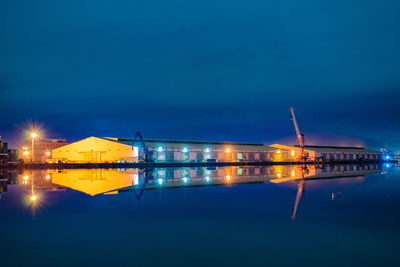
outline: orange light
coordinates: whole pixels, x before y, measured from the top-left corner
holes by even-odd
[[[282,152],[279,150],[277,150],[276,153],[280,154]]]
[[[230,152],[230,148],[227,148],[226,151],[226,153],[229,153]]]
[[[280,178],[281,177],[281,173],[278,173],[277,176],[278,177]]]
[[[33,132],[31,134],[31,138],[36,138],[38,136],[37,133]]]
[[[295,155],[295,151],[293,150],[291,150],[291,155],[294,156]]]
[[[291,174],[293,178],[295,175],[295,171],[293,169]]]
[[[50,154],[50,151],[48,151],[44,154],[46,154],[46,156],[50,156],[51,152]]]
[[[32,195],[31,197],[31,201],[36,201],[37,200],[37,196],[36,195]]]
[[[28,175],[25,175],[23,179],[26,181],[30,178],[29,177]]]
[[[50,179],[50,175],[48,173],[46,176],[46,179]]]
[[[28,151],[24,151],[23,153],[26,157],[27,155],[28,157],[29,153]]]
[[[227,182],[228,181],[232,178],[228,175],[226,177]]]

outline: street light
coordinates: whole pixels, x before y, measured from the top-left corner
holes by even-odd
[[[32,144],[31,142],[32,157],[31,158],[33,163],[35,159],[34,158],[34,142],[36,137],[37,139],[38,135],[38,134],[34,132],[31,133]]]

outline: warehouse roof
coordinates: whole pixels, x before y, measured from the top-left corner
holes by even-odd
[[[172,148],[179,148],[183,145],[189,145],[195,148],[207,146],[219,145],[230,146],[228,145],[234,146],[238,149],[247,150],[274,150],[274,148],[261,144],[254,143],[232,142],[207,141],[180,140],[176,140],[156,139],[144,139],[143,141],[150,147],[161,145],[167,145]],[[104,137],[101,139],[104,139],[124,144],[131,145],[134,140],[133,138],[120,138]]]
[[[186,144],[199,144],[203,145],[207,144],[214,145],[230,145],[228,144],[235,145],[240,145],[259,146],[265,146],[262,144],[252,143],[234,142],[230,142],[210,141],[204,141],[184,140],[176,140],[156,139],[144,139],[144,142],[149,143],[165,143]],[[113,139],[119,142],[127,143],[131,143],[135,139],[131,138],[114,138],[104,137],[107,139]]]
[[[305,146],[306,149],[314,151],[323,152],[359,152],[376,153],[380,153],[377,151],[371,150],[361,147],[354,147],[334,146]],[[300,147],[297,145],[295,145],[295,147]]]

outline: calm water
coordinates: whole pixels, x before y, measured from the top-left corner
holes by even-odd
[[[377,165],[359,166],[344,165],[340,166],[300,167],[284,166],[239,168],[157,169],[145,172],[133,169],[101,170],[27,171],[21,174],[5,173],[1,176],[0,223],[0,266],[84,266],[88,265],[107,266],[184,266],[197,265],[229,266],[304,265],[333,266],[353,265],[362,266],[400,266],[400,230],[400,172],[396,166]]]

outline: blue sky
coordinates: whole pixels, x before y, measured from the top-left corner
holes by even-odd
[[[147,138],[162,138],[260,142],[267,143],[295,141],[294,129],[289,118],[289,107],[294,106],[308,142],[314,144],[363,145],[375,148],[385,145],[400,151],[399,131],[400,65],[400,1],[370,1],[342,0],[329,2],[307,0],[235,1],[208,0],[196,1],[180,0],[160,1],[6,1],[0,2],[0,121],[0,135],[15,145],[28,121],[36,121],[44,126],[48,137],[65,137],[71,141],[90,136],[132,136],[138,130]]]

